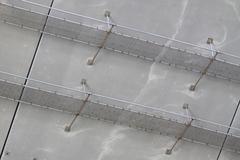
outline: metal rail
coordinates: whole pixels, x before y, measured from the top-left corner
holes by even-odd
[[[178,116],[182,118],[186,118],[193,119],[196,121],[202,122],[204,123],[213,125],[218,127],[229,128],[229,126],[214,122],[202,119],[197,117],[193,117],[188,115],[181,114],[174,112],[169,111],[159,108],[151,106],[141,104],[137,103],[122,99],[112,97],[103,95],[98,93],[87,91],[83,91],[71,88],[61,85],[54,84],[30,78],[26,78],[22,76],[17,75],[10,73],[2,71],[0,71],[1,74],[5,74],[6,75],[11,76],[25,80],[26,79],[27,79],[29,83],[30,81],[39,83],[58,88],[65,89],[71,91],[77,92],[83,94],[89,94],[92,96],[98,97],[99,98],[103,98],[117,102],[126,103],[124,104],[130,105],[137,106],[141,108],[149,109],[172,115]],[[37,89],[28,85],[21,84],[17,84],[19,85],[30,88]],[[232,127],[230,128],[232,129],[240,132],[240,128]]]
[[[144,34],[149,35],[160,38],[167,40],[171,40],[171,41],[187,45],[193,47],[200,48],[198,49],[203,49],[207,51],[212,51],[211,49],[198,45],[188,42],[180,40],[179,40],[162,35],[144,31],[131,27],[126,26],[110,22],[101,20],[87,16],[80,14],[78,14],[71,12],[60,9],[55,8],[33,2],[32,2],[25,0],[17,0],[19,1],[36,6],[42,7],[47,9],[51,8],[51,10],[59,11],[59,12],[67,14],[72,15],[94,21],[106,24],[107,25],[114,25],[114,26],[129,30],[129,31],[133,31]],[[225,55],[230,57],[239,59],[240,61],[240,57],[235,55],[235,54],[230,53],[221,51],[218,51],[219,53],[220,54]],[[213,50],[214,52],[218,52],[217,51],[217,50]],[[0,2],[1,3],[5,4],[7,3]]]

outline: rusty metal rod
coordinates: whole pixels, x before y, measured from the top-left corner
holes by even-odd
[[[103,47],[104,47],[107,40],[110,34],[111,33],[114,26],[115,25],[111,25],[111,27],[107,32],[102,43],[101,44],[98,48],[97,52],[96,53],[93,57],[93,58],[89,60],[91,61],[88,61],[88,65],[93,65],[96,59],[96,58],[100,52]]]
[[[166,150],[166,154],[170,155],[172,152],[172,151],[180,140],[181,140],[188,129],[191,125],[194,119],[191,119],[191,120],[186,126],[183,131],[172,146],[171,148]]]
[[[84,100],[81,106],[80,105],[80,110],[76,113],[73,119],[70,124],[65,127],[65,131],[68,132],[72,131],[71,130],[71,128],[77,118],[80,114],[84,108],[86,104],[86,103],[88,100],[91,94],[88,94],[86,98]]]
[[[208,70],[216,58],[219,53],[220,52],[216,52],[216,53],[210,60],[210,61],[206,67],[201,73],[200,77],[198,79],[195,83],[195,84],[190,86],[190,90],[193,91],[195,91],[196,86],[197,86],[200,81],[204,76],[205,75],[206,75]]]

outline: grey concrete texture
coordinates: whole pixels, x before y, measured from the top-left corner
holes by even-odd
[[[197,144],[193,144],[182,140],[176,147],[171,155],[166,155],[165,153],[166,149],[174,143],[175,139],[164,136],[139,131],[126,127],[122,126],[81,117],[79,117],[73,126],[71,132],[65,132],[64,127],[73,119],[72,115],[46,109],[38,108],[22,104],[12,130],[5,152],[10,153],[4,156],[2,160],[27,159],[52,159],[50,160],[74,159],[79,156],[83,159],[96,159],[100,160],[117,159],[155,160],[167,159],[171,160],[176,159],[185,159],[190,160],[195,159],[200,160],[204,159],[215,160],[219,150],[205,145]],[[223,160],[237,160],[239,155],[230,152],[224,151],[220,159]]]
[[[71,0],[69,1],[55,0],[54,7],[57,8],[73,12],[104,20],[107,20],[104,16],[104,11],[107,10],[111,11],[111,17],[113,22],[132,27],[145,31],[164,35],[181,40],[207,47],[206,41],[208,37],[214,38],[216,49],[235,53],[239,55],[238,49],[239,37],[240,15],[239,14],[240,3],[236,0],[210,0],[212,1],[205,0],[201,1],[197,0],[183,0],[179,1],[153,0],[147,2],[143,0],[133,1],[124,0],[120,2],[115,0],[93,0],[89,1],[83,0]],[[174,45],[172,42],[166,42],[168,43]]]
[[[48,11],[48,9],[46,8],[41,7],[41,8],[37,6],[27,3],[21,0],[1,0],[0,2],[1,2],[15,6],[19,8],[22,8],[26,10],[31,11],[37,12],[42,14],[46,14]],[[30,0],[30,2],[36,3],[41,5],[50,6],[51,2],[51,0]]]
[[[59,36],[63,36],[72,39],[78,40],[95,45],[99,46],[104,45],[104,47],[111,50],[115,50],[140,57],[157,61],[161,61],[178,67],[182,67],[188,70],[193,70],[199,72],[205,69],[209,62],[210,64],[209,56],[214,53],[207,53],[210,55],[206,56],[199,55],[199,53],[194,53],[180,49],[169,47],[163,47],[163,45],[159,45],[152,42],[141,40],[131,37],[111,32],[111,34],[98,29],[89,27],[75,23],[69,21],[69,20],[54,18],[56,17],[48,17],[47,22],[45,27],[46,15],[42,15],[20,9],[14,8],[1,4],[1,10],[0,17],[5,21],[27,27],[32,27],[30,28],[37,30],[41,30],[44,26],[44,32],[45,32]],[[220,54],[221,59],[217,58],[208,69],[207,73],[211,74],[211,75],[228,79],[234,80],[240,82],[239,72],[240,74],[240,68],[238,65],[239,62],[234,62],[233,59],[235,57],[230,57],[224,54]],[[102,44],[105,40],[106,38],[106,43]],[[71,16],[75,16],[72,13]],[[226,60],[227,62],[222,61]]]
[[[27,75],[27,71],[30,65],[38,39],[39,39],[39,34],[35,32],[34,32],[24,29],[17,28],[13,26],[5,24],[1,22],[0,25],[0,36],[2,40],[0,42],[0,63],[1,71],[3,71],[15,74],[22,76],[26,76]],[[1,79],[10,80],[11,80],[18,83],[23,83],[23,79],[15,79],[12,77],[1,74]]]
[[[20,100],[25,103],[32,104],[35,106],[41,106],[45,108],[49,108],[74,113],[78,113],[82,105],[84,105],[82,110],[81,115],[89,116],[98,119],[106,120],[111,122],[128,126],[134,128],[154,133],[162,134],[174,137],[179,137],[186,128],[185,124],[189,123],[189,118],[177,116],[173,114],[163,112],[156,114],[151,114],[137,111],[130,108],[109,105],[109,103],[103,104],[103,100],[97,101],[95,100],[99,97],[91,93],[88,102],[84,104],[82,99],[85,99],[86,95],[82,96],[81,98],[72,96],[59,94],[58,92],[54,92],[44,91],[37,88],[33,88],[25,87],[24,92]],[[221,147],[226,135],[226,131],[229,127],[224,127],[213,124],[196,119],[187,130],[183,137],[189,140],[216,146]],[[238,151],[240,150],[239,141],[240,141],[239,137],[229,136],[226,143],[223,147],[233,150]],[[3,94],[0,95],[2,96],[13,99],[12,86],[8,87],[9,83],[5,82],[7,85],[0,84],[0,88],[7,87],[10,89],[5,89]],[[236,135],[239,136],[239,130]],[[19,87],[15,85],[15,89]],[[95,96],[95,99],[91,97]],[[236,132],[238,130],[232,130]]]
[[[2,100],[1,98],[0,103],[0,150],[2,150],[3,145],[8,132],[14,111],[15,111],[16,103],[11,101],[6,100]]]
[[[95,54],[97,49],[81,44],[49,36],[45,36],[40,46],[32,72],[31,78],[40,80],[77,89],[81,89],[81,79],[85,78],[92,91],[105,95],[128,100],[130,101],[152,106],[174,112],[185,114],[185,112],[182,108],[183,103],[188,103],[193,116],[227,125],[229,124],[238,102],[239,86],[240,85],[223,80],[208,77],[204,77],[197,88],[195,92],[189,91],[189,87],[197,80],[200,75],[186,71],[173,68],[165,65],[149,62],[125,55],[111,53],[110,51],[102,50],[97,58],[95,65],[91,66],[87,65],[87,59]],[[38,84],[30,82],[29,85],[38,88],[42,88],[46,90],[61,91],[61,89],[53,88],[42,84]],[[152,112],[149,110],[141,110],[145,112]],[[128,104],[128,107],[135,107]]]
[[[82,89],[80,83],[82,78],[86,78],[92,90],[107,95],[172,111],[182,114],[186,114],[182,108],[183,103],[189,103],[191,112],[195,116],[223,124],[229,125],[239,99],[239,84],[209,77],[204,77],[194,93],[188,90],[189,86],[197,80],[199,74],[177,69],[164,65],[150,62],[130,56],[117,54],[106,50],[101,50],[94,66],[86,65],[87,59],[95,54],[98,49],[82,44],[49,36],[44,36],[37,54],[30,77],[41,80],[77,89]],[[79,155],[80,150],[74,150],[77,146],[82,148],[84,158],[91,159],[141,159],[216,159],[218,150],[205,146],[182,142],[171,157],[164,154],[166,147],[174,142],[172,138],[144,133],[120,126],[115,126],[82,118],[78,122],[80,127],[87,128],[91,125],[93,132],[82,135],[82,131],[73,133],[72,138],[63,131],[64,124],[70,119],[70,115],[34,108],[22,105],[15,121],[6,150],[10,152],[10,156],[4,156],[4,159],[15,159],[19,156],[23,159],[35,158],[56,159],[72,159]],[[104,10],[110,10],[114,22],[141,29],[145,31],[167,35],[167,36],[206,46],[206,39],[210,36],[214,38],[216,48],[239,55],[239,16],[239,2],[228,0],[199,1],[195,0],[173,1],[156,0],[146,1],[84,1],[71,0],[67,1],[55,0],[54,7],[86,15],[105,20]],[[0,66],[1,70],[24,76],[26,75],[40,34],[1,23],[0,28],[0,35],[5,39],[0,41]],[[0,118],[7,119],[2,128],[0,120],[1,135],[0,144],[4,141],[12,114],[12,109],[6,113],[3,106],[16,106],[3,104]],[[115,128],[120,128],[126,135],[127,141],[121,141],[109,151],[108,145],[115,141],[111,134],[111,130],[115,135]],[[44,88],[48,90],[66,92],[66,91],[40,84],[29,82],[29,86]],[[224,151],[220,159],[239,159],[239,155]],[[23,80],[12,79],[2,74],[0,78],[22,83]],[[239,128],[239,111],[232,126]],[[168,40],[164,45],[173,45],[183,47]],[[145,113],[152,111],[136,108]],[[39,2],[48,5],[49,1]],[[239,133],[231,129],[231,133]],[[156,137],[162,139],[156,142]],[[128,108],[135,108],[129,104]],[[91,140],[95,138],[96,142]],[[39,11],[45,13],[47,11]],[[99,146],[103,145],[103,149]]]

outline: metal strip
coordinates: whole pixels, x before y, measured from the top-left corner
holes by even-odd
[[[180,136],[186,125],[172,120],[160,115],[151,115],[131,110],[124,109],[124,107],[120,107],[103,104],[99,102],[95,102],[91,94],[92,99],[87,99],[88,101],[83,109],[81,109],[81,115],[87,115],[98,119],[102,119],[136,128],[150,132],[159,133],[168,135],[173,136]],[[75,113],[75,114],[79,112],[79,106],[83,106],[82,105],[84,101],[86,93],[83,95],[81,99],[59,94],[53,92],[49,92],[38,89],[31,88],[25,87],[24,94],[21,101],[29,103],[38,106],[47,106],[47,108],[52,108],[56,110],[61,110]],[[207,128],[203,128],[199,127],[197,123],[191,125],[187,130],[183,137],[185,139],[190,139],[196,141],[213,145],[220,146],[223,140],[226,133],[221,132],[213,131]],[[240,137],[231,136],[236,139],[240,139]],[[235,149],[237,150],[240,148],[235,148],[231,147],[231,149]],[[197,119],[194,119],[194,123],[198,121]],[[231,143],[229,140],[229,145],[225,147],[228,147]]]
[[[48,16],[49,19],[46,28],[47,32],[43,32],[53,35],[56,34],[71,39],[75,39],[79,41],[84,42],[88,44],[99,45],[105,48],[112,50],[117,50],[121,52],[126,52],[141,58],[150,59],[156,59],[156,57],[159,57],[161,62],[172,64],[177,66],[181,66],[187,70],[198,71],[198,72],[202,71],[209,62],[209,57],[179,49],[173,47],[165,46],[150,41],[145,40],[136,38],[118,33],[112,30],[111,33],[106,41],[104,46],[101,44],[106,39],[104,35],[106,31],[99,29],[97,29],[92,26],[88,26],[62,18],[52,16]],[[226,79],[230,79],[237,82],[240,82],[240,66],[235,63],[240,63],[239,61],[232,63],[230,59],[237,56],[230,55],[220,52],[218,53],[232,58],[226,58],[229,60],[224,62],[217,58],[208,69],[207,75],[216,75],[216,77],[221,77]],[[36,17],[35,18],[35,14],[40,17],[45,16],[38,13],[30,12],[32,11],[21,10],[18,8],[10,7],[11,10],[15,10],[21,13],[19,18],[17,13],[16,15],[8,11],[8,10],[0,12],[1,17],[7,21],[8,20],[13,23],[16,23],[20,25],[26,25],[30,27],[40,29],[35,25],[41,24],[42,27],[42,20]],[[30,18],[24,19],[23,20],[24,14],[31,14]],[[166,53],[159,55],[162,51],[164,47]],[[129,29],[128,32],[137,32],[137,31]],[[9,8],[9,6],[2,5],[0,6]],[[154,35],[149,34],[150,37]],[[11,20],[12,17],[15,20]]]

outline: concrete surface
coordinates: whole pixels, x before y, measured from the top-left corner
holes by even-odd
[[[0,22],[0,35],[1,39],[0,44],[0,65],[1,71],[3,71],[19,75],[25,77],[27,74],[27,72],[31,62],[37,42],[39,38],[39,34],[28,30],[19,28]],[[23,80],[19,79],[15,79],[15,80],[11,77],[6,77],[3,75],[1,75],[1,79],[12,80],[14,80],[14,82],[23,83]]]
[[[207,37],[213,37],[215,41],[215,45],[216,49],[234,53],[240,55],[238,51],[239,36],[240,32],[238,29],[240,25],[240,4],[238,0],[210,0],[212,1],[205,0],[201,1],[197,0],[183,0],[179,1],[153,0],[147,2],[143,0],[133,1],[124,0],[120,2],[116,0],[93,0],[89,1],[85,0],[71,0],[69,1],[55,0],[53,7],[73,12],[104,20],[107,20],[104,16],[104,11],[107,10],[111,11],[112,21],[124,25],[136,28],[141,30],[164,35],[181,40],[207,47],[206,43]],[[180,45],[178,44],[174,44],[171,40],[165,43],[171,45]]]
[[[4,141],[5,139],[11,122],[14,111],[15,111],[16,103],[11,101],[6,100],[2,100],[1,98],[0,103],[0,150],[2,150],[2,145],[3,147]]]
[[[239,84],[213,78],[206,77],[202,79],[195,92],[191,92],[187,89],[200,75],[164,65],[149,62],[126,55],[116,54],[110,51],[101,50],[95,65],[90,67],[86,65],[87,59],[96,53],[97,48],[49,36],[44,36],[40,44],[30,77],[41,80],[77,89],[82,89],[80,83],[82,78],[86,78],[92,90],[103,94],[165,109],[171,111],[184,114],[182,107],[183,103],[189,103],[191,112],[195,116],[223,124],[229,125],[239,99]],[[8,141],[5,151],[11,153],[2,159],[44,159],[74,159],[81,156],[85,159],[146,159],[150,160],[169,159],[206,159],[215,160],[219,150],[203,145],[194,144],[187,142],[182,142],[178,144],[174,153],[170,157],[164,154],[166,148],[173,144],[174,139],[142,132],[128,128],[83,118],[79,118],[74,126],[76,130],[67,134],[63,131],[64,125],[71,120],[72,116],[68,114],[21,105]],[[240,16],[240,3],[236,0],[206,1],[191,0],[173,1],[155,0],[147,1],[111,1],[101,0],[83,1],[71,0],[67,1],[55,0],[54,7],[86,15],[105,20],[103,15],[105,8],[112,11],[112,20],[117,23],[122,24],[155,33],[163,34],[172,37],[205,46],[207,37],[212,36],[216,41],[216,48],[239,55],[238,51]],[[0,23],[0,70],[26,76],[39,38],[39,33],[29,31]],[[4,141],[16,104],[11,102],[0,100],[0,146]],[[239,154],[223,151],[221,160],[239,160]],[[28,82],[30,86],[45,88],[55,91],[60,89]],[[239,111],[234,121],[234,127],[239,127]],[[23,83],[23,80],[14,79],[0,75],[2,79],[9,79],[13,81]],[[178,45],[171,41],[167,41],[165,45]],[[49,1],[40,3],[48,5]],[[136,108],[129,105],[128,107]]]
[[[195,92],[189,91],[189,87],[197,80],[200,75],[160,64],[155,64],[136,58],[125,55],[115,54],[105,50],[102,50],[97,58],[95,65],[91,66],[86,64],[88,58],[93,56],[97,49],[86,45],[75,43],[70,41],[49,36],[44,36],[43,41],[39,48],[32,72],[31,78],[40,80],[81,90],[81,79],[85,77],[92,91],[100,93],[104,95],[125,99],[130,101],[152,106],[183,114],[186,112],[181,108],[184,103],[188,103],[193,116],[219,123],[227,125],[230,124],[231,119],[237,105],[238,100],[238,96],[240,92],[239,85],[223,80],[208,77],[204,77],[198,86]],[[43,88],[47,90],[58,91],[62,90],[44,85],[30,82],[29,85],[38,88]],[[141,110],[149,113],[153,112],[149,110]],[[129,105],[128,107],[137,108]]]
[[[49,159],[53,160],[74,159],[77,157],[84,159],[92,160],[96,159],[100,160],[117,159],[155,160],[167,159],[171,160],[176,159],[185,159],[190,160],[195,159],[200,160],[204,159],[209,160],[215,160],[218,150],[201,144],[193,144],[188,142],[182,141],[178,144],[171,155],[165,155],[165,150],[174,143],[174,139],[164,136],[146,133],[125,127],[104,122],[83,118],[78,118],[74,124],[71,132],[65,132],[64,129],[65,125],[69,123],[73,117],[70,115],[50,110],[46,110],[22,104],[17,116],[6,150],[10,154],[4,156],[2,160],[21,159]],[[232,153],[225,151],[221,160],[227,160],[231,157],[232,160],[236,160],[240,157]],[[29,119],[33,119],[30,122]]]

